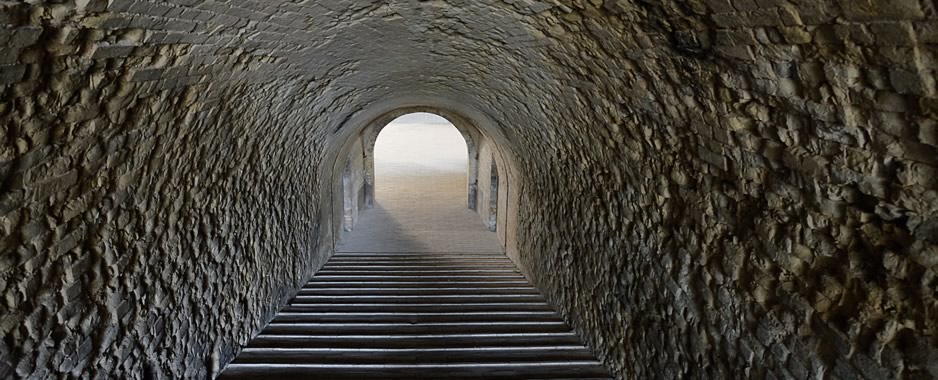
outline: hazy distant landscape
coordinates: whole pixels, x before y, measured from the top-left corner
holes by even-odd
[[[413,113],[406,115],[402,116],[396,119],[391,123],[395,124],[451,124],[447,120],[437,115],[428,113]]]
[[[410,114],[394,120],[382,130],[376,142],[375,151],[375,167],[377,177],[396,176],[425,176],[429,175],[444,176],[454,176],[463,181],[466,175],[467,151],[465,141],[459,131],[444,118],[431,114]],[[457,187],[457,191],[465,191],[461,187]]]

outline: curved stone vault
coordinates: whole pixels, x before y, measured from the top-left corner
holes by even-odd
[[[933,0],[265,0],[36,0],[0,2],[0,334],[0,378],[191,378],[215,375],[333,253],[337,223],[338,181],[350,142],[381,118],[405,109],[433,109],[462,119],[495,148],[508,167],[508,254],[619,378],[923,378],[938,377],[938,94],[938,4]]]

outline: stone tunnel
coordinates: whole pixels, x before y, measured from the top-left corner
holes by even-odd
[[[351,154],[393,118],[409,112],[431,112],[447,118],[497,165],[501,186],[498,232],[506,254],[617,379],[670,378],[920,379],[938,376],[938,1],[925,0],[0,0],[0,296],[0,379],[107,378],[137,379],[214,378],[334,254],[336,240],[343,232],[343,171]]]

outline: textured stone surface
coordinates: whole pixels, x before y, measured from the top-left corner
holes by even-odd
[[[52,378],[72,374],[93,378],[197,377],[228,361],[331,252],[335,219],[335,162],[347,152],[346,143],[376,118],[403,107],[424,106],[447,110],[472,122],[505,153],[511,186],[507,207],[509,254],[620,377],[816,377],[920,378],[938,376],[938,294],[938,137],[935,71],[938,66],[938,4],[931,0],[661,0],[478,0],[420,1],[84,0],[0,2],[0,185],[0,377]]]

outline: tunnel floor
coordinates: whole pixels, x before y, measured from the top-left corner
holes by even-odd
[[[222,374],[222,379],[315,379],[366,378],[433,379],[443,378],[510,379],[610,379],[609,374],[503,252],[496,235],[485,227],[477,214],[465,207],[466,176],[463,166],[397,156],[401,160],[377,167],[376,197],[380,200],[373,209],[365,210],[354,230],[346,235],[336,253]],[[434,139],[431,132],[415,130],[397,137]]]

